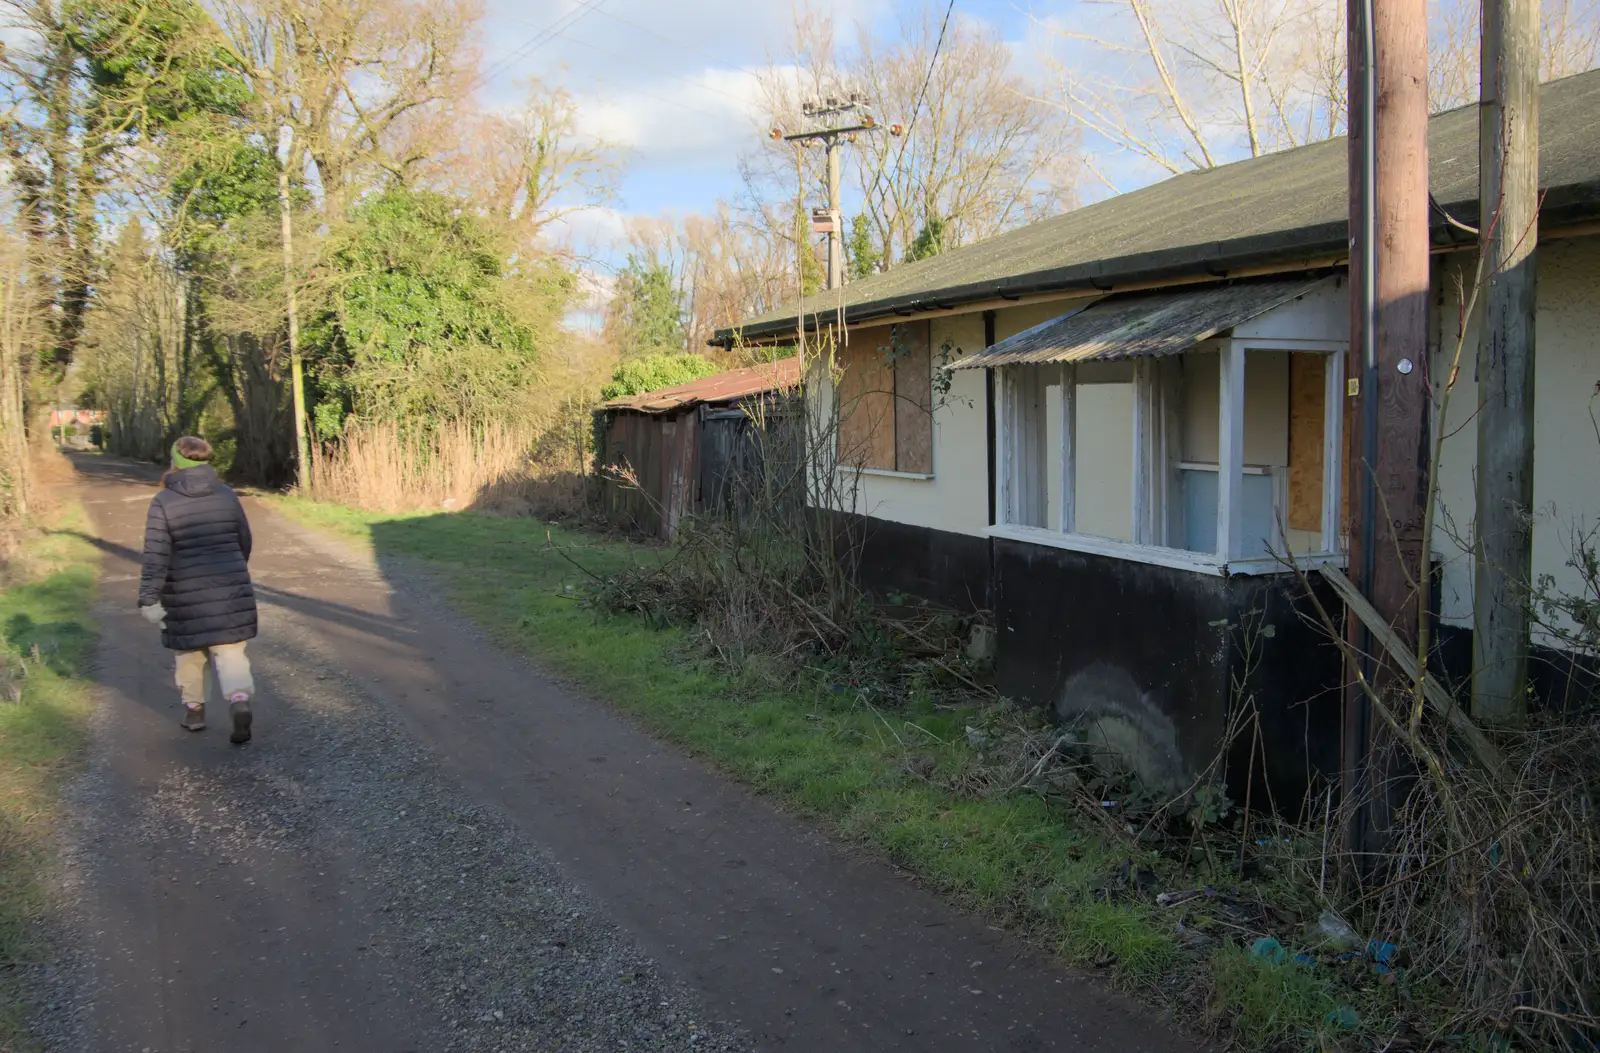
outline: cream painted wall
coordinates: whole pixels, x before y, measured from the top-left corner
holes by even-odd
[[[984,370],[956,370],[949,394],[941,399],[936,392],[933,431],[933,477],[929,479],[897,477],[866,472],[860,474],[856,490],[855,511],[875,518],[972,535],[983,535],[988,525],[986,388]],[[952,361],[959,356],[955,352],[972,353],[984,347],[984,328],[981,314],[932,319],[930,335],[934,370],[938,370],[941,347],[950,340]]]
[[[933,479],[917,479],[862,472],[857,485],[855,511],[881,519],[981,536],[988,526],[987,415],[983,371],[964,370],[954,373],[951,391],[934,412]],[[1132,388],[1130,363],[1089,363],[1080,367],[1076,437],[1078,451],[1076,506],[1078,532],[1131,540]],[[1288,356],[1279,352],[1250,352],[1247,360],[1245,459],[1251,464],[1286,465]],[[1347,292],[1342,283],[1283,306],[1251,324],[1251,338],[1289,338],[1344,339],[1347,331]],[[1217,354],[1186,355],[1185,459],[1215,461],[1217,441]],[[1001,340],[1065,313],[1086,300],[1076,297],[997,310],[995,337]],[[947,340],[967,353],[983,348],[982,315],[975,313],[931,320],[934,355]],[[1049,524],[1059,529],[1060,421],[1053,387],[1047,405]]]
[[[1242,339],[1309,339],[1348,342],[1350,314],[1347,279],[1343,276],[1335,276],[1312,293],[1282,305],[1234,329],[1233,336]]]
[[[995,341],[1004,340],[1018,333],[1055,318],[1096,298],[1092,296],[1066,298],[1001,309],[996,312],[995,331]]]
[[[1534,576],[1552,575],[1559,591],[1577,591],[1582,580],[1567,564],[1573,532],[1600,528],[1600,445],[1591,411],[1600,416],[1600,402],[1595,397],[1600,378],[1600,237],[1546,242],[1539,247],[1535,393],[1535,485]],[[1442,560],[1442,617],[1451,624],[1472,625],[1472,571],[1468,549],[1475,506],[1476,418],[1478,391],[1474,373],[1478,335],[1473,325],[1460,352],[1462,364],[1442,429],[1448,436],[1441,461],[1440,508],[1432,538],[1435,555]],[[1465,267],[1470,281],[1471,260],[1450,260],[1438,311],[1439,335],[1433,377],[1448,376],[1459,333],[1459,302],[1452,274]]]

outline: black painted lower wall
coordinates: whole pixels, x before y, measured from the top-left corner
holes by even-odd
[[[992,607],[990,539],[897,523],[851,513],[837,514],[838,543],[854,554],[858,578],[863,587],[881,596],[904,592],[962,612],[986,611]]]
[[[1294,809],[1317,779],[1333,777],[1339,764],[1340,668],[1338,650],[1313,623],[1301,583],[1291,575],[1223,577],[997,538],[994,544],[994,605],[998,634],[996,685],[1007,696],[1048,706],[1064,721],[1077,720],[1153,782],[1184,788],[1216,764],[1236,800],[1267,801],[1269,791],[1280,808]],[[1321,596],[1328,609],[1339,609],[1332,595]]]
[[[996,675],[998,689],[1009,698],[1050,708],[1063,720],[1088,721],[1107,745],[1128,756],[1151,780],[1186,786],[1207,769],[1222,773],[1235,800],[1268,801],[1292,811],[1317,779],[1331,778],[1339,768],[1339,653],[1313,625],[1301,587],[1293,576],[1222,577],[1002,539],[993,540],[850,514],[838,515],[839,540],[854,554],[859,581],[880,597],[902,592],[962,611],[992,610],[997,630]],[[1230,734],[1253,713],[1261,734]],[[1335,596],[1313,576],[1328,610],[1339,610]]]
[[[1600,665],[1573,653],[1535,645],[1530,652],[1529,678],[1534,708],[1563,712],[1600,702]],[[1430,664],[1436,674],[1454,689],[1457,698],[1469,697],[1472,665],[1473,632],[1470,628],[1436,623],[1435,632],[1438,643],[1432,653]]]
[[[1000,692],[1013,699],[1048,707],[1063,721],[1080,720],[1151,780],[1183,788],[1217,764],[1232,796],[1295,812],[1312,787],[1337,777],[1340,761],[1342,668],[1337,647],[1328,640],[1301,580],[1289,574],[1223,577],[1005,539],[981,538],[842,513],[838,519],[841,540],[855,555],[861,584],[881,596],[904,592],[962,611],[991,610],[997,631],[995,675]],[[1539,706],[1563,709],[1600,700],[1600,668],[1562,652],[1536,647],[1529,671]],[[1431,665],[1446,681],[1464,689],[1471,665],[1471,630],[1438,624]],[[1314,571],[1307,576],[1324,609],[1342,625],[1343,607]]]

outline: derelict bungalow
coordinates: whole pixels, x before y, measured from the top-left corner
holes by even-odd
[[[842,370],[837,388],[821,372],[808,378],[807,395],[818,412],[840,411],[839,470],[856,474],[855,516],[866,535],[861,572],[867,584],[995,614],[997,684],[1007,695],[1098,718],[1143,773],[1186,781],[1212,760],[1229,718],[1231,686],[1243,671],[1242,634],[1249,634],[1258,660],[1253,681],[1273,784],[1292,790],[1339,767],[1341,669],[1337,651],[1303,615],[1306,601],[1291,561],[1320,589],[1319,566],[1343,566],[1348,548],[1350,295],[1348,280],[1346,142],[1342,138],[1179,177],[813,297],[802,308],[808,329],[835,343]],[[1600,71],[1556,81],[1543,87],[1538,268],[1534,573],[1576,590],[1580,577],[1568,563],[1574,532],[1600,527],[1600,442],[1595,423],[1600,356]],[[1429,376],[1448,377],[1459,335],[1458,283],[1471,282],[1476,240],[1445,217],[1477,222],[1478,110],[1467,106],[1430,121],[1433,262]],[[1459,668],[1470,656],[1473,571],[1467,554],[1474,505],[1476,333],[1469,332],[1445,430],[1441,509],[1431,540],[1443,664]],[[725,342],[792,342],[795,310],[717,334]],[[1573,664],[1546,650],[1539,684],[1551,698],[1567,689]]]

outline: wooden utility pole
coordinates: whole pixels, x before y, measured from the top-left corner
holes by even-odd
[[[290,355],[293,411],[297,450],[296,477],[298,491],[303,496],[311,493],[310,464],[303,380],[303,367],[299,345],[297,301],[294,278],[294,259],[292,243],[292,216],[289,181],[290,161],[294,154],[292,128],[286,124],[279,128],[279,197],[289,351]]]
[[[1539,0],[1483,0],[1479,142],[1480,242],[1487,278],[1477,363],[1480,409],[1477,422],[1477,480],[1474,540],[1474,637],[1472,711],[1477,719],[1513,723],[1525,716],[1529,640],[1534,464],[1536,247],[1537,243],[1540,33]]]
[[[1427,602],[1422,523],[1426,498],[1427,327],[1430,280],[1428,206],[1426,0],[1349,0],[1350,193],[1352,333],[1359,356],[1349,372],[1355,380],[1350,393],[1358,399],[1358,425],[1350,429],[1352,474],[1350,567],[1358,587],[1404,641],[1415,641],[1418,604]],[[1387,836],[1388,814],[1384,772],[1370,764],[1380,725],[1363,691],[1352,686],[1347,696],[1344,730],[1344,767],[1347,788],[1372,802],[1357,815],[1350,841],[1361,851],[1377,848]],[[1393,681],[1374,657],[1378,649],[1354,616],[1347,618],[1349,638],[1364,658],[1360,673],[1381,692]]]
[[[802,147],[821,144],[825,148],[828,185],[828,208],[813,211],[812,228],[814,233],[826,233],[828,240],[827,289],[837,289],[843,286],[843,228],[841,202],[839,150],[843,142],[853,142],[858,134],[881,130],[872,114],[864,114],[858,123],[845,126],[817,128],[786,135],[778,127],[771,130],[772,139],[798,143]],[[865,104],[865,97],[856,91],[842,98],[832,96],[803,104],[802,113],[809,119],[825,121],[854,111]],[[901,125],[895,124],[888,129],[893,136],[902,134]]]
[[[839,139],[836,134],[827,138],[826,153],[828,176],[828,220],[827,287],[831,290],[843,286],[843,226],[841,205]]]

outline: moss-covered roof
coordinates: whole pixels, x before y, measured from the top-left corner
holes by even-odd
[[[846,285],[843,290],[818,293],[801,303],[809,327],[833,321],[842,302],[849,323],[1033,294],[1096,288],[1206,273],[1224,276],[1246,268],[1292,266],[1296,260],[1322,259],[1347,252],[1347,143],[1343,137],[1180,176]],[[1541,94],[1541,185],[1546,191],[1542,224],[1547,227],[1600,218],[1600,73],[1599,69],[1545,84]],[[1477,223],[1478,107],[1474,104],[1436,115],[1429,122],[1430,186],[1436,203],[1467,225]],[[716,341],[771,339],[795,331],[797,311],[793,306],[717,332]],[[1435,212],[1432,237],[1440,244],[1472,240]]]

